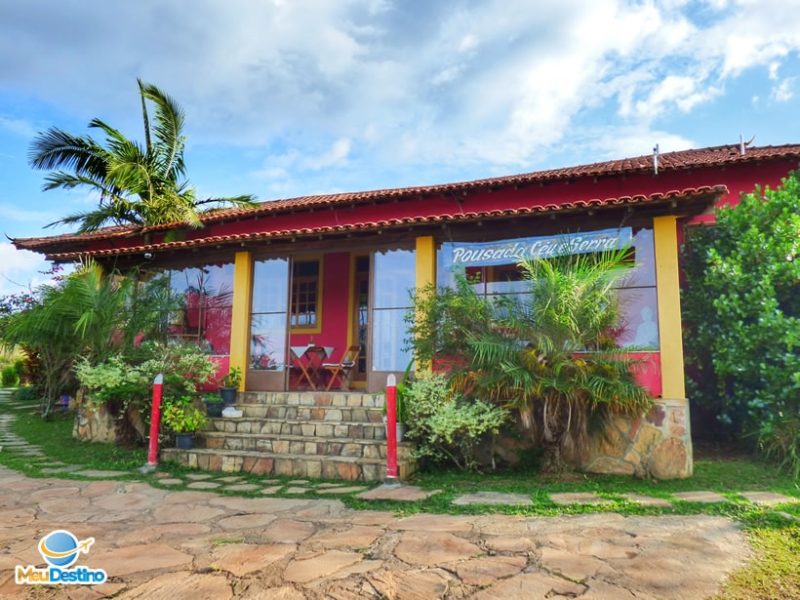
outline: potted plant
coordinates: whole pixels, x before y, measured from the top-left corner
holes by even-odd
[[[193,404],[191,396],[181,396],[167,402],[162,415],[163,423],[175,434],[176,442],[176,448],[189,450],[194,447],[194,433],[206,425],[206,418],[202,411]]]
[[[218,395],[206,394],[203,399],[206,409],[207,417],[217,418],[221,417],[224,404],[223,403],[223,398]]]
[[[227,406],[231,406],[235,404],[236,400],[236,396],[241,382],[242,377],[241,368],[235,367],[230,369],[227,375],[223,378],[221,387],[220,388],[220,395],[226,407]]]

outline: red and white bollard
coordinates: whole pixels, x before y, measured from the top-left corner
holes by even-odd
[[[158,460],[159,436],[161,412],[161,404],[163,392],[163,374],[158,374],[155,378],[153,384],[151,414],[150,434],[148,454],[148,460],[143,470],[151,471],[155,470]]]
[[[394,374],[390,374],[387,379],[386,394],[386,403],[387,423],[386,427],[387,447],[387,470],[385,482],[388,485],[395,485],[399,484],[398,475],[397,450],[397,398],[396,379]]]

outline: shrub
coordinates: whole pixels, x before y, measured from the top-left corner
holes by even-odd
[[[180,396],[182,397],[166,399],[162,415],[164,425],[175,433],[191,433],[197,431],[206,425],[206,418],[203,412],[193,405],[191,396]]]
[[[715,226],[689,229],[684,250],[686,288],[683,299],[688,372],[692,400],[718,421],[718,428],[733,438],[759,440],[760,447],[781,460],[787,460],[794,472],[800,471],[800,457],[797,451],[798,440],[791,432],[800,418],[800,247],[800,181],[794,172],[776,189],[758,189],[742,197],[738,205],[717,209]]]
[[[96,405],[104,404],[121,420],[126,419],[139,439],[144,439],[150,411],[152,384],[156,375],[160,373],[164,375],[164,397],[194,396],[202,385],[210,381],[215,373],[216,368],[213,362],[198,346],[191,344],[164,344],[157,342],[145,342],[139,347],[126,354],[118,354],[101,363],[94,365],[84,358],[74,367],[79,381],[86,391],[88,400]],[[126,438],[124,426],[120,437]]]
[[[221,383],[221,387],[238,389],[241,383],[242,377],[242,373],[241,369],[237,367],[232,367],[229,371],[224,377]]]
[[[130,350],[137,335],[157,334],[164,321],[163,315],[175,305],[174,295],[164,292],[164,278],[157,277],[146,283],[141,283],[136,275],[124,277],[116,273],[105,275],[100,267],[90,262],[62,280],[56,285],[41,287],[25,301],[24,307],[0,319],[0,346],[24,348],[32,367],[27,374],[35,378],[29,381],[41,389],[43,401],[42,412],[45,418],[60,395],[74,388],[73,364],[81,357],[92,363],[100,363],[117,353]]]
[[[437,462],[450,461],[462,470],[475,470],[478,466],[476,454],[479,447],[489,437],[497,434],[508,417],[508,410],[480,400],[471,400],[460,397],[451,390],[445,377],[439,374],[420,373],[418,379],[407,389],[405,398],[407,417],[408,437],[417,442],[417,457]]]
[[[506,296],[494,301],[477,294],[462,276],[454,290],[442,290],[434,296],[428,289],[415,297],[414,310],[420,314],[413,329],[417,337],[412,341],[417,359],[436,359],[441,352],[456,365],[449,383],[456,391],[475,402],[486,401],[519,411],[522,423],[533,439],[544,451],[543,469],[554,471],[563,470],[562,450],[573,455],[588,442],[589,421],[600,421],[613,414],[643,415],[653,403],[645,389],[636,384],[631,371],[637,362],[618,349],[612,333],[619,325],[619,311],[615,283],[626,274],[629,266],[627,251],[623,250],[594,255],[571,255],[523,262],[519,266],[527,286],[525,296]]]
[[[34,386],[23,386],[16,389],[14,393],[14,401],[27,404],[34,404],[40,400],[40,394]]]
[[[19,381],[19,376],[16,369],[12,364],[3,368],[0,372],[0,386],[5,387],[14,387],[18,385]]]

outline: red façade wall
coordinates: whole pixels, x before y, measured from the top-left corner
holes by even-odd
[[[348,332],[348,317],[350,270],[350,252],[336,252],[323,255],[322,310],[322,325],[320,333],[309,334],[305,333],[294,333],[290,335],[291,345],[306,345],[313,339],[314,343],[321,346],[333,346],[335,350],[331,360],[337,363],[346,348]]]

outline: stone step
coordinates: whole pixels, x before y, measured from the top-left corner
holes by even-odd
[[[383,408],[316,406],[305,406],[281,404],[265,404],[237,403],[236,408],[244,412],[243,418],[297,420],[304,421],[343,422],[378,423],[382,423],[383,415]]]
[[[361,408],[383,408],[385,401],[384,394],[372,394],[353,392],[250,392],[239,393],[238,400],[245,404],[287,405],[294,406],[323,406]]]
[[[383,422],[371,423],[344,421],[339,422],[273,418],[251,419],[243,418],[215,418],[209,419],[209,430],[218,432],[269,435],[279,434],[283,435],[304,436],[320,438],[350,438],[372,440],[385,440],[385,426]]]
[[[173,448],[166,448],[161,451],[162,460],[173,461],[190,468],[197,468],[210,471],[235,472],[245,472],[257,475],[275,475],[299,478],[318,478],[354,481],[383,481],[386,473],[385,460],[339,456],[319,457],[305,455],[279,454],[226,450],[197,448],[190,450],[180,450]],[[398,460],[399,473],[400,479],[406,479],[412,474],[415,466],[412,460]]]
[[[386,459],[386,443],[382,441],[348,438],[315,437],[311,436],[239,434],[212,432],[205,432],[197,436],[196,445],[209,449],[238,450],[276,454],[308,455],[315,456],[343,456],[359,458]],[[411,458],[413,446],[407,443],[399,443],[398,454],[399,459]]]

